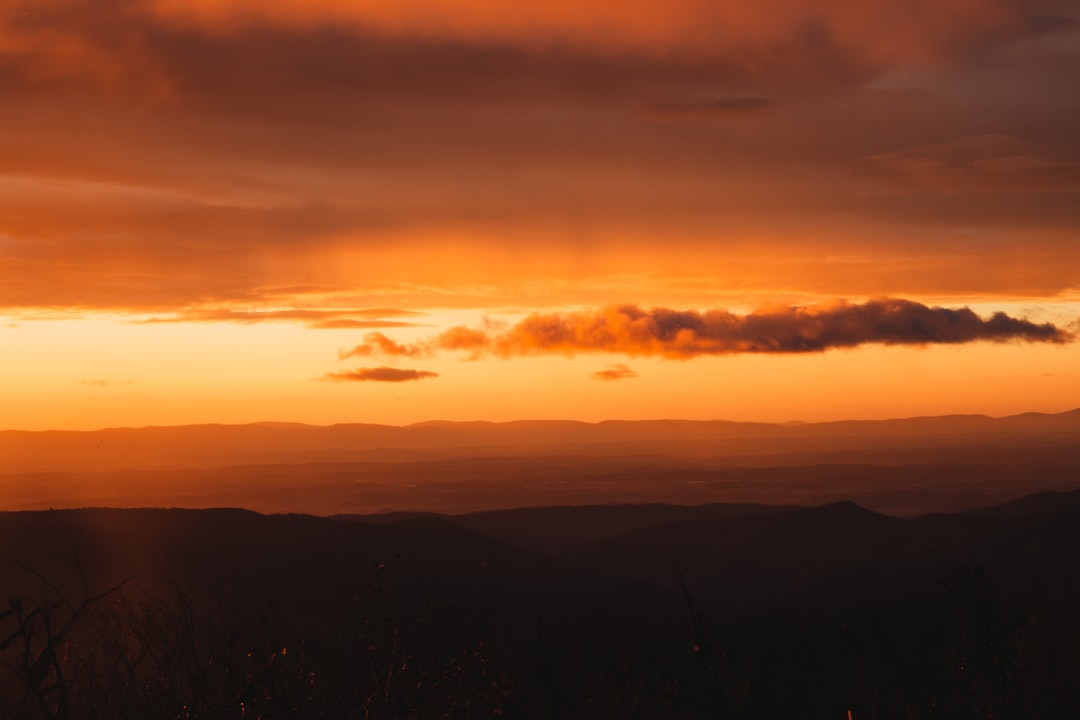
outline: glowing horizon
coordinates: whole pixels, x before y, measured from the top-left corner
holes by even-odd
[[[1080,102],[1071,88],[1080,72],[1080,10],[1074,2],[919,2],[898,14],[891,4],[784,0],[780,8],[679,0],[657,7],[555,2],[529,9],[460,0],[387,3],[123,0],[106,15],[74,0],[41,5],[17,0],[0,10],[0,70],[5,78],[5,133],[0,138],[0,340],[5,351],[0,428],[44,430],[221,422],[415,422],[430,420],[681,418],[783,421],[1068,410],[1080,405]]]

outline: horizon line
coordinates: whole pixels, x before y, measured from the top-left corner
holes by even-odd
[[[358,426],[407,429],[435,425],[506,425],[528,423],[574,424],[592,426],[615,423],[655,423],[662,422],[704,424],[721,423],[737,425],[786,426],[813,426],[846,423],[876,423],[914,421],[935,419],[980,418],[991,420],[1004,420],[1028,416],[1039,416],[1048,417],[1080,414],[1080,405],[1065,410],[1056,412],[1038,411],[1026,411],[1001,415],[991,415],[984,413],[948,413],[937,415],[929,414],[875,418],[858,417],[830,420],[805,421],[796,419],[781,421],[736,420],[723,418],[695,419],[672,417],[648,418],[611,418],[593,421],[568,418],[524,418],[512,420],[487,420],[481,419],[461,420],[433,419],[401,424],[370,422],[343,422],[323,424],[271,420],[229,423],[225,422],[198,422],[169,425],[132,425],[110,426],[88,429],[51,428],[38,430],[14,428],[0,428],[0,433],[94,433],[98,432],[219,427],[283,427],[317,429]]]

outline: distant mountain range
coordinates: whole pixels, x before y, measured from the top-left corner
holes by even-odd
[[[0,431],[0,453],[5,471],[100,470],[125,468],[208,467],[224,465],[402,459],[422,450],[428,458],[527,454],[607,455],[772,456],[873,450],[881,452],[912,447],[932,448],[984,442],[1009,446],[1041,440],[1047,443],[1080,439],[1080,413],[1079,409],[1057,414],[1027,413],[998,419],[975,414],[886,420],[783,424],[714,421],[661,420],[586,422],[547,420],[494,423],[434,421],[405,426],[358,424],[315,426],[287,423],[269,423],[102,429],[95,431]]]
[[[339,425],[326,427],[273,423],[100,430],[92,432],[0,432],[0,509],[100,507],[241,507],[263,512],[299,512],[324,515],[388,512],[455,513],[559,505],[649,504],[706,505],[712,503],[810,506],[850,499],[874,511],[906,516],[987,506],[1039,491],[1080,489],[1080,412],[1049,415],[1031,413],[1002,418],[962,416],[799,424],[669,421],[457,423],[431,422],[411,426]]]

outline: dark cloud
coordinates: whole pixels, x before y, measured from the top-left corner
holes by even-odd
[[[1077,26],[1079,22],[1075,18],[1066,16],[1046,14],[1038,14],[1030,16],[1030,26],[1033,31],[1039,34],[1047,34],[1074,30]]]
[[[614,364],[603,370],[595,372],[591,375],[593,379],[604,381],[613,381],[638,377],[638,374],[628,366],[620,363],[621,364]]]
[[[1053,20],[1035,4],[1008,0],[911,0],[900,15],[889,0],[782,0],[778,3],[720,3],[692,0],[627,5],[616,0],[553,4],[528,13],[515,6],[492,3],[463,10],[460,0],[393,4],[270,0],[257,4],[225,0],[212,3],[188,3],[165,0],[115,0],[105,18],[96,3],[76,0],[42,3],[31,0],[11,0],[0,13],[0,39],[13,57],[37,51],[38,67],[24,71],[42,82],[80,75],[114,88],[126,81],[171,82],[172,90],[187,90],[175,61],[204,68],[199,88],[244,79],[255,64],[271,61],[266,70],[284,83],[306,78],[348,89],[356,75],[389,86],[399,80],[399,93],[421,79],[420,93],[432,92],[431,73],[404,76],[395,65],[336,63],[343,59],[362,59],[402,40],[431,48],[457,48],[443,58],[414,49],[408,66],[445,65],[444,76],[459,85],[499,73],[509,51],[554,55],[678,59],[683,65],[717,63],[725,75],[756,76],[828,71],[834,74],[843,66],[878,68],[884,64],[949,57],[1034,32]],[[319,40],[298,54],[290,42],[297,37]],[[230,45],[238,51],[221,61],[221,48]],[[336,57],[351,39],[351,58]],[[564,76],[558,85],[576,82],[573,76]],[[280,50],[261,44],[276,39]],[[532,78],[528,73],[520,75],[527,86]]]
[[[417,344],[398,344],[380,333],[370,333],[362,344],[340,355],[344,357],[382,354],[414,357],[455,350],[506,357],[549,354],[566,355],[602,353],[689,359],[699,356],[751,353],[785,354],[815,352],[870,344],[901,345],[961,344],[979,341],[1065,343],[1074,340],[1073,334],[1050,323],[1039,324],[999,312],[983,319],[969,308],[930,307],[908,300],[886,299],[857,304],[842,302],[803,307],[764,309],[743,316],[720,310],[700,312],[695,310],[647,309],[626,305],[585,312],[532,314],[506,330],[490,331],[456,328]]]
[[[1039,143],[1005,135],[981,135],[957,138],[944,142],[879,154],[869,159],[889,175],[899,188],[910,191],[934,191],[954,195],[964,193],[1011,191],[1026,194],[1041,192],[1066,192],[1080,190],[1080,156],[1072,158],[1058,158],[1046,155]]]
[[[402,369],[387,367],[374,367],[372,368],[363,368],[329,373],[322,378],[327,381],[338,382],[361,382],[365,381],[397,383],[438,377],[437,373],[427,371],[411,369]]]

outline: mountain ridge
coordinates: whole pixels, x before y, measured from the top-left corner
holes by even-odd
[[[85,430],[63,429],[30,430],[5,428],[0,430],[0,435],[13,433],[28,434],[63,434],[67,435],[150,430],[220,428],[314,429],[343,428],[387,428],[394,429],[460,427],[492,427],[554,424],[593,427],[623,425],[650,425],[665,424],[755,427],[802,428],[809,426],[835,426],[857,424],[874,424],[917,423],[928,421],[974,420],[979,421],[1012,421],[1024,419],[1071,418],[1080,420],[1080,407],[1058,412],[1028,411],[999,416],[979,413],[950,413],[939,415],[918,415],[881,418],[857,418],[837,420],[807,421],[797,419],[775,422],[734,420],[722,418],[703,419],[665,418],[618,419],[589,421],[560,418],[535,418],[504,421],[435,419],[397,425],[380,423],[346,422],[322,424],[288,421],[265,420],[240,423],[191,423],[171,425],[113,426]]]

